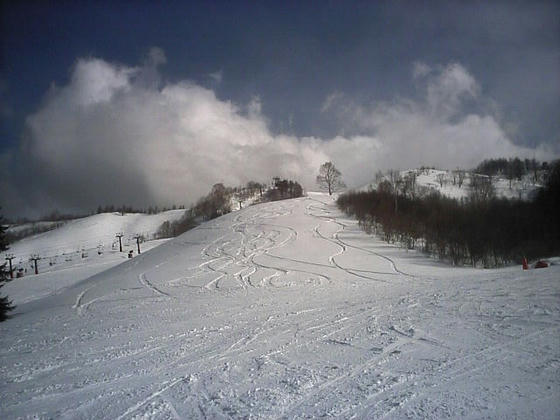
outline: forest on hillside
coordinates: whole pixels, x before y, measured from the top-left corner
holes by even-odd
[[[455,200],[434,192],[426,196],[403,194],[388,181],[381,182],[375,191],[349,192],[338,197],[337,205],[347,214],[356,217],[365,231],[379,235],[387,242],[399,244],[410,249],[417,249],[457,265],[469,264],[473,266],[494,267],[520,261],[525,257],[529,259],[560,255],[560,219],[557,214],[560,207],[560,160],[548,166],[546,183],[533,200],[527,201],[497,198],[491,192],[491,186],[484,177],[472,176],[468,200]]]
[[[242,208],[244,202],[250,201],[252,198],[253,203],[260,203],[300,197],[303,195],[303,189],[299,183],[295,181],[273,177],[273,184],[270,186],[252,181],[248,182],[245,187],[237,187],[233,188],[224,186],[222,183],[215,184],[207,195],[199,199],[195,205],[186,210],[184,215],[180,220],[173,222],[165,221],[158,231],[157,236],[159,238],[175,237],[195,227],[202,221],[207,221],[231,212],[233,203]]]

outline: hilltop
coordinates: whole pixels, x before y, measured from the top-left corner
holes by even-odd
[[[491,181],[496,197],[502,198],[527,200],[533,197],[542,186],[542,181],[534,179],[533,174],[525,174],[519,179],[509,179],[502,174],[494,176],[489,176],[475,171],[438,169],[432,168],[422,168],[397,171],[393,171],[397,176],[398,180],[404,184],[413,178],[414,187],[416,195],[426,195],[432,192],[438,192],[444,196],[457,199],[466,199],[469,195],[472,178],[477,176],[487,178]],[[374,180],[357,189],[357,191],[366,191],[377,188],[381,181],[390,181],[391,171],[386,174],[378,174]]]

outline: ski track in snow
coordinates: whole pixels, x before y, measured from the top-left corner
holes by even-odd
[[[560,294],[558,265],[545,270],[523,272],[518,269],[482,270],[452,268],[387,245],[360,231],[356,223],[340,214],[329,196],[317,194],[304,198],[253,206],[207,223],[166,244],[51,297],[18,308],[14,318],[0,325],[1,418],[34,417],[106,418],[287,418],[318,417],[353,418],[558,418],[560,386]]]
[[[317,234],[327,240],[331,240],[337,243],[342,247],[344,252],[348,248],[354,248],[361,251],[374,255],[388,261],[391,267],[394,272],[405,276],[415,277],[398,269],[395,263],[392,259],[387,256],[370,250],[362,247],[360,247],[346,243],[339,238],[340,230],[334,233],[332,239],[326,238],[319,233],[317,225],[316,230],[315,228]],[[336,219],[325,214],[331,213],[323,208],[325,207],[318,208],[310,205],[306,209],[308,214],[312,216],[325,219],[340,226],[343,231],[345,227],[344,224],[337,221]],[[309,212],[313,209],[321,211],[325,213],[324,215],[316,215]],[[324,203],[317,200],[313,200],[317,202],[322,206],[326,205]]]
[[[162,291],[153,285],[148,279],[146,275],[146,273],[141,273],[138,277],[139,283],[151,290],[155,293],[161,296],[164,296],[169,297],[171,296],[167,293]]]

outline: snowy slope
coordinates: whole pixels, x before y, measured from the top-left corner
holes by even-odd
[[[295,418],[328,416],[340,418],[560,418],[560,363],[560,265],[540,270],[521,271],[519,267],[495,270],[452,268],[381,242],[362,233],[356,223],[340,214],[329,196],[310,193],[309,197],[254,206],[206,223],[139,256],[48,297],[18,306],[14,318],[0,325],[1,418],[33,417],[58,418]]]
[[[146,240],[151,240],[163,222],[167,220],[172,221],[178,220],[184,214],[184,210],[172,210],[153,215],[133,213],[122,215],[118,213],[104,213],[65,222],[63,226],[53,230],[25,238],[12,244],[7,252],[0,254],[0,259],[4,260],[6,254],[11,254],[15,257],[13,261],[15,269],[22,267],[31,273],[33,265],[28,261],[32,255],[37,255],[41,258],[39,262],[40,272],[60,270],[75,265],[82,255],[92,258],[101,250],[106,257],[111,251],[119,251],[118,240],[115,235],[120,232],[122,236],[123,250],[136,249],[136,242],[134,238],[138,234],[143,235]]]
[[[453,171],[437,169],[414,169],[408,170],[400,171],[401,178],[405,178],[409,173],[416,173],[416,184],[418,191],[436,191],[447,197],[459,199],[468,197],[469,193],[469,184],[472,173],[466,172],[464,180],[460,186],[456,175],[454,180]],[[522,180],[512,180],[511,185],[509,180],[501,177],[493,177],[492,182],[497,197],[520,199],[527,199],[533,196],[541,186],[530,181],[530,175],[526,175]],[[377,182],[371,182],[357,189],[362,191],[366,191],[373,188],[377,188]]]
[[[12,233],[16,234],[26,230],[39,229],[45,231],[59,227],[67,222],[65,221],[38,221],[36,222],[29,222],[20,224],[8,225],[7,233]]]
[[[38,261],[39,274],[35,275],[33,263],[29,262],[16,264],[16,269],[21,267],[26,270],[24,277],[15,279],[2,287],[2,294],[8,295],[12,302],[17,305],[45,297],[58,292],[100,272],[104,271],[127,260],[130,247],[124,249],[121,254],[118,249],[105,251],[100,254],[95,250],[91,252],[81,252],[43,259]],[[168,241],[167,239],[149,241],[141,244],[141,251],[145,252]]]
[[[137,213],[130,213],[123,216],[118,213],[103,213],[66,222],[63,226],[57,229],[23,239],[11,245],[9,252],[19,257],[25,258],[32,254],[38,254],[44,258],[79,251],[83,249],[95,249],[100,245],[108,249],[114,244],[118,244],[115,234],[120,231],[124,234],[123,239],[128,245],[137,233],[143,235],[150,240],[165,220],[173,221],[177,220],[184,214],[185,210],[172,210],[152,215]]]
[[[11,245],[8,251],[0,254],[0,260],[4,261],[6,255],[11,253],[14,257],[13,262],[14,270],[22,270],[25,276],[7,284],[2,292],[9,295],[11,300],[17,305],[46,296],[127,260],[127,251],[132,250],[137,254],[137,246],[134,237],[137,233],[143,235],[149,241],[141,243],[141,250],[146,251],[166,241],[167,240],[151,240],[163,222],[178,220],[184,214],[184,210],[172,210],[153,215],[137,214],[104,213],[65,222],[61,227],[44,233],[25,238]],[[32,255],[37,255],[41,258],[38,262],[39,275],[34,275],[34,263],[29,260]],[[123,232],[123,253],[119,252],[118,239],[114,236],[118,232]]]

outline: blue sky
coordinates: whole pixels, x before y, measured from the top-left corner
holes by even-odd
[[[420,2],[414,1],[368,2],[336,1],[310,2],[185,2],[99,1],[2,2],[0,95],[1,127],[0,153],[11,174],[2,189],[9,196],[17,191],[48,190],[46,196],[32,203],[19,196],[15,210],[30,213],[56,207],[80,210],[103,203],[104,197],[120,197],[117,191],[106,191],[94,185],[89,199],[54,181],[42,185],[37,179],[57,179],[72,174],[72,168],[57,158],[47,157],[40,151],[55,145],[48,139],[69,132],[68,121],[54,111],[76,90],[75,81],[97,69],[92,60],[100,60],[113,68],[128,69],[126,93],[148,85],[154,95],[185,82],[198,87],[196,94],[215,95],[209,107],[231,104],[231,119],[246,118],[242,124],[258,121],[268,142],[280,145],[282,136],[289,136],[295,148],[311,136],[318,157],[331,159],[337,136],[352,141],[341,149],[348,150],[360,144],[367,149],[386,150],[406,140],[392,134],[400,131],[403,135],[429,125],[430,117],[423,111],[438,101],[437,110],[453,109],[440,133],[457,132],[459,122],[471,128],[473,115],[481,121],[473,135],[482,136],[480,126],[491,127],[486,149],[481,145],[472,145],[489,153],[510,151],[493,145],[505,141],[520,147],[544,147],[553,158],[560,140],[560,2],[519,1],[495,2]],[[122,199],[133,201],[140,191],[152,201],[178,201],[177,192],[161,195],[152,193],[157,181],[149,180]],[[471,164],[449,155],[425,163],[403,156],[402,165],[448,163],[452,166]],[[396,128],[387,122],[396,112],[405,112],[415,129]],[[222,173],[219,178],[242,182],[249,176],[265,178],[272,175],[256,170],[246,174]],[[297,176],[308,167],[301,162],[276,168],[278,173]],[[47,115],[58,123],[53,126],[31,124]],[[135,133],[115,127],[123,144]],[[97,121],[81,114],[72,120],[95,125]],[[190,126],[184,135],[191,148],[196,142]],[[351,173],[351,181],[361,182],[370,174]],[[72,145],[81,142],[73,132],[63,145]],[[134,178],[137,169],[121,173],[125,179]],[[351,158],[341,158],[341,165],[352,169]],[[117,98],[110,96],[105,105],[115,107]],[[92,158],[83,164],[104,166]],[[155,122],[147,130],[162,132]],[[77,129],[89,133],[94,129],[83,125]],[[216,180],[210,175],[203,177],[209,185]],[[182,91],[191,101],[195,91]],[[150,54],[156,50],[162,57],[159,61]],[[460,132],[456,139],[468,138],[468,133]],[[245,159],[259,159],[265,155],[256,154]],[[452,85],[458,90],[441,94]],[[431,143],[410,146],[426,148]],[[192,200],[198,189],[185,199]],[[415,126],[421,116],[428,118]],[[398,158],[390,163],[400,167]],[[259,115],[250,118],[251,109]],[[320,144],[330,144],[323,151]]]

